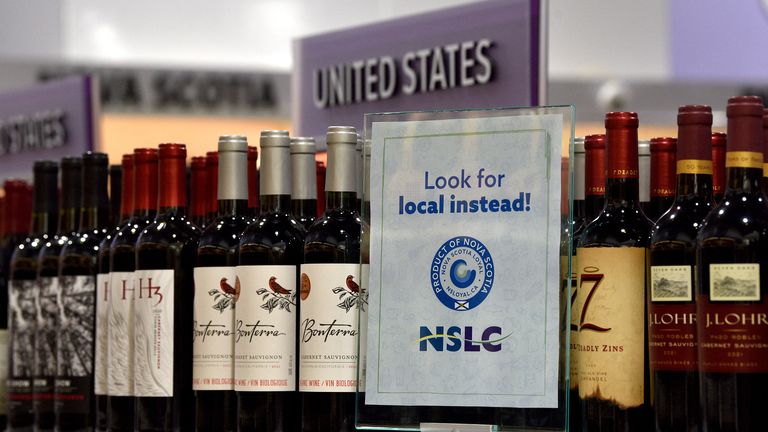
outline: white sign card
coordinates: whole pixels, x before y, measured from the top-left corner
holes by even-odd
[[[562,114],[545,114],[444,120],[373,122],[371,132],[371,214],[370,303],[367,350],[366,405],[387,405],[541,408],[557,408],[559,331],[559,245],[560,235]]]

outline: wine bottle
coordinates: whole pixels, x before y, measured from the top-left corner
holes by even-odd
[[[296,137],[291,139],[290,154],[292,178],[291,187],[291,198],[292,214],[307,230],[317,217],[317,203],[316,168],[315,159],[316,147],[314,137]]]
[[[578,338],[577,355],[579,382],[579,395],[582,406],[582,428],[587,431],[649,431],[650,427],[648,406],[649,400],[649,384],[645,298],[646,253],[648,249],[651,224],[640,208],[639,197],[637,129],[639,120],[634,112],[612,112],[606,115],[606,200],[604,209],[584,230],[577,249],[579,278],[575,309],[578,310]]]
[[[699,431],[699,389],[697,367],[696,328],[696,307],[693,294],[696,238],[699,229],[714,204],[712,193],[711,131],[712,115],[710,106],[690,105],[681,107],[678,112],[679,131],[676,152],[677,182],[675,199],[669,211],[660,217],[653,230],[650,255],[649,310],[649,359],[654,417],[656,431]]]
[[[260,172],[261,216],[244,230],[241,240],[236,278],[241,288],[235,312],[235,387],[238,397],[238,430],[242,432],[251,431],[277,431],[300,430],[300,407],[297,389],[297,375],[298,265],[302,262],[304,229],[291,214],[291,141],[287,131],[262,131],[260,139],[262,163]],[[267,361],[254,361],[255,358],[274,359]]]
[[[650,200],[648,210],[646,214],[653,222],[657,221],[663,214],[667,212],[675,199],[676,165],[676,151],[677,139],[669,137],[656,137],[651,139],[650,149],[651,153]]]
[[[717,204],[721,202],[725,192],[726,174],[726,168],[725,164],[726,158],[726,151],[727,137],[726,133],[717,132],[713,132],[711,138],[713,170],[713,187],[714,199]]]
[[[299,338],[300,344],[299,388],[302,393],[302,427],[304,431],[354,431],[355,395],[358,380],[357,365],[358,310],[366,303],[367,293],[360,289],[360,244],[361,222],[357,212],[355,166],[357,135],[354,127],[332,126],[327,132],[328,165],[325,214],[311,226],[305,240],[304,263],[301,267],[300,296],[301,300]],[[318,336],[319,323],[335,322],[339,331],[326,337]],[[311,360],[323,355],[332,355],[349,360],[319,363]],[[346,383],[342,386],[325,386],[328,381]]]
[[[107,193],[108,159],[107,154],[88,152],[82,156],[81,182],[82,186],[82,203],[77,210],[79,224],[78,231],[62,248],[60,256],[59,319],[57,323],[57,367],[55,385],[56,431],[75,431],[92,430],[94,426],[94,352],[95,344],[94,319],[96,307],[96,280],[98,251],[107,231],[110,214],[110,205]]]
[[[258,157],[259,151],[257,146],[248,146],[248,206],[250,217],[255,220],[260,211],[259,209],[260,205],[259,200],[259,180]]]
[[[216,219],[218,215],[218,197],[217,199],[219,175],[218,173],[219,167],[219,157],[218,152],[212,151],[214,152],[207,152],[205,157],[206,159],[206,168],[208,183],[208,197],[207,201],[208,205],[206,227]]]
[[[170,144],[159,144],[159,176],[163,179],[158,192],[158,217],[141,234],[136,244],[136,292],[134,296],[135,330],[134,371],[138,431],[166,431],[193,430],[194,418],[183,411],[193,406],[192,377],[191,367],[192,343],[188,333],[193,321],[193,276],[188,270],[194,266],[199,229],[187,219],[186,145]]]
[[[9,295],[9,332],[10,346],[9,350],[8,409],[8,422],[10,430],[31,430],[35,422],[33,404],[33,370],[35,354],[36,321],[37,273],[39,253],[42,246],[53,239],[57,229],[58,207],[57,191],[58,163],[50,161],[37,161],[33,166],[34,184],[34,202],[31,233],[24,241],[15,248],[10,262]]]
[[[650,140],[639,140],[638,145],[639,167],[639,198],[640,206],[644,213],[647,213],[650,205],[650,189],[651,163]]]
[[[10,261],[12,253],[19,244],[23,242],[29,233],[29,226],[31,219],[31,208],[25,198],[28,185],[23,180],[5,180],[3,185],[5,193],[5,208],[1,216],[5,227],[5,234],[0,245],[0,351],[1,355],[8,355],[9,349],[8,314],[9,310],[8,297],[8,280],[10,273]],[[6,384],[9,372],[7,361],[4,367],[0,368],[0,409],[0,430],[5,430],[7,425],[7,389]]]
[[[247,141],[244,136],[226,135],[219,138],[218,149],[218,216],[204,229],[198,244],[196,265],[194,269],[195,292],[194,303],[193,374],[192,382],[196,400],[196,430],[200,432],[207,431],[234,431],[236,427],[237,406],[234,388],[234,377],[235,305],[240,289],[236,276],[240,235],[250,222],[248,214],[247,157]]]
[[[205,224],[207,216],[209,192],[208,178],[205,164],[206,162],[205,157],[193,157],[191,160],[191,174],[190,178],[191,182],[191,193],[189,198],[190,220],[201,229],[205,228]]]
[[[108,324],[108,426],[111,431],[133,431],[135,416],[134,344],[135,340],[134,302],[138,295],[139,285],[135,278],[136,262],[136,241],[143,230],[154,221],[156,214],[158,185],[158,149],[141,148],[134,150],[134,189],[133,214],[130,220],[115,236],[110,248],[110,289],[107,314]]]
[[[701,405],[704,430],[725,432],[734,431],[757,431],[768,430],[768,419],[762,415],[764,390],[768,384],[768,327],[765,323],[765,315],[768,310],[768,204],[761,188],[763,162],[762,99],[754,96],[741,96],[729,99],[726,112],[728,119],[728,138],[726,158],[726,191],[723,199],[706,217],[697,238],[697,323]]]
[[[110,201],[110,213],[109,226],[115,227],[121,223],[120,213],[122,200],[123,178],[123,169],[121,165],[111,165],[109,171],[109,183],[110,189],[109,193]]]
[[[54,403],[54,380],[57,370],[57,330],[63,324],[60,319],[59,300],[59,256],[63,247],[74,238],[79,225],[81,190],[82,159],[78,157],[66,157],[61,160],[61,191],[58,230],[54,237],[43,243],[38,257],[37,293],[35,301],[36,311],[35,361],[33,368],[33,403],[35,415],[35,428],[40,431],[53,431],[55,426]]]
[[[593,134],[585,137],[585,214],[585,225],[594,220],[603,209],[605,200],[605,134]],[[575,237],[573,242],[578,243],[578,238]]]
[[[109,325],[108,320],[109,295],[111,291],[110,263],[111,253],[110,255],[111,245],[116,235],[123,227],[129,223],[133,212],[133,164],[133,154],[124,154],[121,161],[121,187],[119,213],[115,217],[112,212],[109,220],[116,220],[117,225],[110,224],[99,246],[98,253],[98,272],[96,276],[96,298],[94,371],[95,427],[97,431],[108,431],[108,397],[109,393],[108,374]],[[115,186],[111,176],[116,170],[110,169],[110,187]],[[110,209],[114,206],[114,194],[110,198]]]

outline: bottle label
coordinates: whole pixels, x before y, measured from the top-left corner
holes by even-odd
[[[578,353],[579,395],[581,399],[598,399],[612,402],[625,409],[642,405],[644,401],[645,303],[646,249],[635,247],[615,248],[579,248],[577,252],[579,259],[579,277],[576,303],[580,313],[578,319],[578,341],[576,345]]]
[[[235,267],[196,267],[194,271],[195,286],[193,344],[193,390],[234,390],[234,374],[233,367],[235,303],[240,290],[240,285],[237,280]]]
[[[5,354],[8,353],[8,329],[0,329],[0,416],[3,416],[7,414],[7,406],[6,402],[7,396],[8,360],[8,356]]]
[[[135,347],[134,352],[135,384],[134,395],[140,397],[173,397],[174,327],[174,270],[165,269],[163,270],[137,270],[135,274],[136,292],[134,297],[135,319],[134,323]]]
[[[725,168],[763,168],[763,152],[735,151],[727,151],[726,153]]]
[[[651,266],[650,279],[651,300],[648,319],[649,331],[649,362],[652,370],[669,371],[697,371],[696,306],[693,300],[693,274],[692,267],[687,265],[681,266]]]
[[[698,306],[699,368],[702,372],[729,373],[768,373],[768,298],[760,295],[760,272],[759,264],[709,264],[709,294],[699,295],[697,301]]]
[[[53,399],[53,381],[56,374],[57,320],[59,313],[58,301],[59,281],[58,277],[39,277],[36,304],[36,328],[34,341],[36,353],[34,363],[34,372],[33,387],[36,400],[49,401]]]
[[[676,174],[702,174],[713,175],[713,165],[711,160],[685,159],[676,161]]]
[[[564,281],[565,287],[565,299],[571,303],[570,341],[570,357],[569,361],[570,369],[570,390],[577,390],[579,377],[578,370],[578,352],[577,348],[579,339],[578,324],[578,319],[580,315],[580,309],[576,307],[579,306],[575,301],[578,287],[578,260],[575,253],[572,257],[572,272],[570,277],[566,277]],[[561,267],[567,274],[567,256],[564,256],[564,262],[561,262]]]
[[[107,380],[108,344],[108,322],[107,317],[108,303],[110,288],[110,274],[97,274],[96,281],[96,310],[95,333],[96,338],[95,343],[95,366],[94,389],[96,395],[106,395],[108,387]]]
[[[38,283],[34,280],[9,280],[9,328],[10,340],[8,378],[7,384],[9,409],[13,410],[14,405],[22,405],[31,401],[33,393],[32,383],[34,355],[34,337],[36,318],[35,300]]]
[[[235,391],[294,391],[296,387],[296,334],[297,292],[296,288],[297,270],[296,266],[291,265],[269,266],[237,266],[237,278],[242,286],[237,301],[235,331]]]
[[[301,302],[299,332],[300,354],[300,379],[299,390],[307,392],[355,392],[357,388],[358,370],[358,335],[364,352],[364,344],[358,319],[367,309],[368,290],[360,287],[360,264],[303,264],[301,268],[300,293]]]
[[[134,367],[133,363],[134,341],[134,307],[135,285],[134,272],[110,272],[110,292],[108,300],[108,343],[107,394],[114,396],[132,396],[134,387]]]
[[[89,414],[93,389],[92,381],[93,377],[94,328],[95,300],[95,278],[91,276],[60,276],[60,316],[58,324],[57,363],[57,376],[55,381],[56,403],[56,412],[76,414]]]

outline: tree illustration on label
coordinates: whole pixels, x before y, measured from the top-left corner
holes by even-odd
[[[610,328],[605,328],[592,323],[585,323],[586,318],[590,303],[594,295],[604,278],[604,274],[595,273],[599,270],[595,267],[587,267],[583,270],[588,273],[582,273],[579,289],[583,287],[584,283],[593,283],[588,295],[584,303],[581,314],[578,331],[587,330],[591,330],[599,332],[606,332],[612,329]]]
[[[286,289],[279,284],[275,276],[270,276],[268,283],[269,291],[265,288],[259,288],[255,293],[262,296],[262,300],[267,300],[260,308],[267,310],[270,314],[276,308],[282,309],[291,313],[290,306],[295,306],[296,293]]]
[[[234,309],[236,301],[239,299],[241,289],[240,286],[240,281],[238,277],[236,276],[234,289],[227,281],[227,278],[221,278],[219,286],[219,289],[212,289],[208,291],[209,296],[213,296],[214,302],[213,309],[218,310],[221,314],[226,309]]]
[[[365,305],[368,304],[367,299],[368,297],[367,290],[363,289],[361,293],[359,285],[354,280],[354,276],[347,275],[344,287],[338,286],[332,289],[334,294],[339,294],[339,300],[343,301],[336,306],[343,309],[348,313],[353,308],[357,308],[364,312],[365,312]]]

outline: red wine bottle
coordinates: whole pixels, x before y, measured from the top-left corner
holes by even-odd
[[[696,308],[694,296],[695,250],[698,230],[714,204],[712,193],[711,131],[712,115],[710,106],[690,105],[679,108],[677,120],[679,129],[676,151],[676,197],[669,211],[659,218],[653,230],[650,255],[649,310],[649,360],[655,427],[657,431],[700,431],[696,335]]]
[[[10,263],[10,274],[8,291],[9,299],[9,337],[10,341],[8,371],[8,425],[10,430],[32,430],[35,422],[33,404],[33,377],[35,357],[36,322],[37,275],[39,252],[43,245],[53,241],[57,230],[58,209],[57,189],[58,163],[50,161],[39,161],[34,163],[34,202],[31,233],[24,241],[15,248]]]
[[[201,229],[205,228],[206,216],[207,218],[209,192],[208,191],[208,179],[204,157],[193,157],[191,160],[191,174],[190,178],[191,184],[189,202],[189,206],[190,220]]]
[[[77,157],[66,157],[61,160],[61,189],[58,231],[54,237],[42,245],[38,260],[38,286],[36,300],[36,327],[33,389],[34,395],[35,428],[40,431],[53,431],[55,426],[54,403],[54,379],[57,369],[57,330],[62,324],[59,319],[60,314],[58,297],[61,287],[59,281],[59,256],[63,247],[74,238],[79,224],[79,214],[81,195],[81,183],[82,159]]]
[[[107,373],[108,395],[108,426],[110,431],[135,431],[135,374],[134,361],[135,337],[134,302],[138,295],[139,285],[135,278],[136,262],[136,242],[142,231],[154,221],[156,214],[158,185],[158,149],[141,148],[134,150],[134,189],[133,214],[130,220],[115,236],[110,248],[110,292],[108,296],[108,356]]]
[[[605,200],[605,134],[594,134],[585,137],[585,150],[586,154],[585,165],[585,225],[594,220],[603,209]],[[573,239],[578,244],[578,238]]]
[[[141,234],[136,244],[136,292],[134,296],[135,326],[134,371],[138,431],[168,431],[193,430],[194,417],[183,411],[193,406],[192,377],[191,367],[192,343],[188,332],[193,322],[193,276],[188,270],[194,266],[199,229],[187,219],[186,148],[185,144],[159,144],[159,177],[163,179],[158,192],[158,217]]]
[[[714,199],[717,204],[721,202],[725,192],[726,174],[726,165],[725,167],[727,137],[726,133],[717,132],[713,132],[711,137],[713,172],[713,187]]]
[[[240,281],[241,288],[235,312],[235,387],[238,397],[238,430],[242,432],[251,431],[273,432],[277,431],[300,430],[300,408],[297,384],[297,371],[298,267],[302,260],[304,229],[291,214],[291,142],[287,131],[262,131],[260,139],[262,163],[260,172],[261,214],[243,233],[240,246],[236,280]],[[251,359],[272,359],[256,361]]]
[[[650,199],[647,215],[652,221],[658,220],[663,214],[667,212],[675,199],[676,165],[676,151],[677,139],[669,137],[657,137],[651,139],[650,149],[651,153]]]
[[[334,126],[328,129],[327,137],[328,153],[328,167],[326,187],[326,209],[324,215],[310,227],[306,237],[301,275],[299,344],[300,348],[299,383],[302,399],[302,429],[307,432],[316,431],[332,431],[345,432],[354,430],[355,394],[357,383],[357,337],[359,332],[358,309],[364,308],[368,294],[360,288],[360,245],[361,221],[357,212],[355,166],[357,135],[354,127]],[[334,322],[339,327],[350,331],[324,337],[315,335],[321,330],[320,324]],[[328,364],[311,361],[314,356],[335,355],[351,359]],[[329,381],[348,383],[348,385],[331,387],[324,384]],[[343,295],[343,302],[339,304],[339,297]]]
[[[650,431],[648,360],[646,348],[647,336],[645,302],[645,287],[646,259],[651,223],[644,215],[639,205],[638,152],[637,137],[638,119],[635,113],[613,112],[606,115],[606,200],[604,209],[584,230],[577,248],[579,281],[574,310],[578,310],[578,336],[577,357],[579,381],[579,395],[582,406],[582,429],[588,431]]]
[[[697,241],[697,322],[701,404],[704,430],[725,432],[734,431],[768,431],[768,420],[761,412],[764,408],[764,390],[768,384],[768,326],[765,322],[768,306],[768,204],[761,190],[764,145],[762,128],[763,102],[758,96],[741,96],[729,99],[726,112],[728,119],[728,138],[726,158],[726,190],[723,200],[709,213],[700,230]]]
[[[235,335],[234,330],[235,306],[240,290],[240,285],[236,277],[240,236],[249,223],[248,210],[247,159],[247,139],[243,136],[226,135],[219,138],[218,149],[218,216],[207,225],[200,238],[197,251],[197,260],[194,270],[195,293],[194,304],[193,353],[192,357],[193,371],[192,383],[196,400],[196,430],[200,432],[207,431],[235,431],[237,422],[237,407],[234,389],[234,372],[233,368]]]
[[[291,139],[290,154],[292,178],[290,196],[293,216],[307,230],[317,217],[317,205],[316,166],[315,159],[316,147],[314,137],[296,137]]]
[[[96,307],[96,280],[98,252],[109,225],[110,205],[107,193],[108,159],[107,154],[88,152],[83,155],[81,172],[82,184],[81,206],[77,209],[79,224],[78,231],[62,248],[60,258],[59,297],[59,318],[57,322],[57,367],[55,385],[56,431],[73,431],[92,430],[94,426],[94,354],[95,342],[94,319]],[[63,176],[63,190],[66,182]],[[68,169],[62,164],[64,172]]]
[[[121,161],[121,197],[117,216],[111,216],[109,220],[118,220],[117,225],[108,224],[109,228],[99,245],[98,254],[98,272],[96,276],[95,341],[94,368],[95,430],[100,431],[108,431],[108,354],[109,338],[108,313],[110,286],[111,281],[110,272],[111,245],[117,233],[129,222],[133,212],[133,154],[124,154]],[[114,170],[110,168],[110,188],[115,184],[111,181]],[[110,208],[114,207],[114,194],[110,198]]]
[[[121,219],[120,215],[122,199],[123,179],[123,169],[121,165],[111,165],[109,171],[109,181],[110,213],[109,226],[115,227],[121,223]]]
[[[260,211],[259,209],[260,205],[259,198],[259,178],[258,159],[259,151],[257,146],[248,146],[248,207],[251,218],[254,219],[258,216]]]
[[[217,152],[213,151],[214,152],[207,152],[205,157],[206,159],[206,168],[208,183],[208,197],[207,201],[208,205],[206,227],[216,219],[218,215],[218,197],[217,199],[219,175],[218,173],[219,167],[219,156]]]

